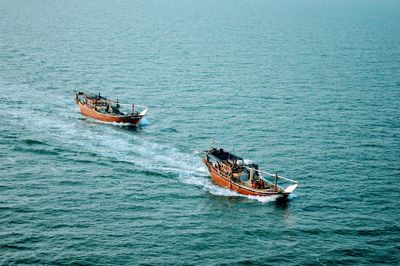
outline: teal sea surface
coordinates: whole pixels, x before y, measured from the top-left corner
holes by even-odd
[[[61,1],[0,0],[0,265],[81,265],[369,265],[379,264],[400,265],[400,147],[400,1],[396,0],[296,0],[236,0],[173,0]],[[258,163],[262,169],[298,180],[301,184],[285,207],[268,199],[242,196],[214,185],[201,161],[201,151],[210,147],[213,140],[217,145]],[[89,119],[81,115],[73,100],[75,90],[93,92],[151,108],[148,115],[137,130]]]

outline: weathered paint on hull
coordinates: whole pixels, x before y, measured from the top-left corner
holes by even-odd
[[[88,107],[80,102],[78,102],[78,104],[80,108],[81,113],[86,116],[106,122],[125,123],[133,125],[138,125],[143,117],[144,116],[119,116],[103,114],[98,112],[93,109]]]

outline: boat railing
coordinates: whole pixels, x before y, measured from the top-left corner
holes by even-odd
[[[96,105],[98,106],[102,106],[102,105],[106,106],[108,104],[117,104],[121,106],[132,107],[133,104],[135,108],[137,107],[143,109],[148,109],[148,107],[146,106],[141,105],[137,105],[133,103],[122,103],[118,101],[120,100],[114,100],[109,98],[105,98],[102,96],[99,98],[95,98],[100,96],[97,95],[83,92],[75,91],[75,93],[78,97],[81,96],[85,98],[86,100],[91,101],[96,101]]]
[[[253,168],[244,166],[249,170],[253,170],[266,175],[272,177],[276,177],[276,176],[281,179],[294,183],[299,183],[298,181],[282,176],[275,174],[267,172]],[[210,157],[212,157],[218,161],[222,161],[219,158],[213,155],[208,153],[207,151],[203,151],[203,154],[208,155]]]
[[[81,96],[90,106],[95,107],[93,106],[100,107],[106,107],[109,105],[114,107],[121,108],[122,106],[124,112],[128,112],[127,111],[126,109],[131,108],[132,108],[132,113],[134,109],[136,114],[137,112],[138,114],[143,116],[147,113],[149,108],[147,106],[139,105],[134,104],[122,103],[117,100],[116,101],[112,99],[103,97],[83,92],[79,92],[75,91],[76,96],[76,100],[78,100]]]
[[[299,182],[295,180],[282,176],[275,174],[263,171],[256,169],[252,168],[245,167],[250,170],[251,169],[254,171],[261,173],[268,176],[276,178],[274,177],[276,177],[280,179],[282,179],[293,183],[298,184]]]
[[[264,171],[249,167],[244,167],[248,169],[248,170],[252,170],[263,174],[274,178],[277,177],[277,178],[285,180],[293,183],[298,184],[299,182],[295,180],[282,176],[275,174]],[[211,154],[208,154],[207,151],[202,152],[210,157],[212,157],[216,159],[218,160],[216,161],[220,161],[219,158]]]
[[[96,104],[97,106],[101,105],[102,106],[106,106],[107,104],[117,106],[120,108],[120,107],[133,108],[131,107],[142,109],[140,110],[148,109],[148,107],[147,106],[139,105],[134,104],[122,103],[118,101],[115,101],[111,99],[100,99],[99,101],[98,99]]]
[[[113,101],[112,101],[113,103],[118,104],[121,106],[128,107],[132,107],[132,104],[135,108],[137,107],[143,109],[148,109],[148,107],[146,106],[133,104],[121,103]]]

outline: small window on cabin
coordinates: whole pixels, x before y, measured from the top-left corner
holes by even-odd
[[[246,171],[245,170],[241,176],[240,175],[240,180],[245,182],[246,181],[250,180],[249,179],[249,173]]]

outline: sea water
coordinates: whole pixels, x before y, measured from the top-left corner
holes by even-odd
[[[155,265],[163,264],[176,265],[277,265],[398,264],[400,259],[400,191],[398,183],[400,171],[400,2],[395,0],[317,1],[313,0],[265,1],[182,1],[9,1],[1,0],[0,8],[0,264]],[[200,152],[213,144],[259,164],[261,169],[298,180],[300,185],[286,206],[276,205],[272,199],[242,196],[214,185],[201,161]],[[141,127],[135,130],[82,117],[73,101],[74,89],[97,93],[129,103],[148,106],[150,111]]]

